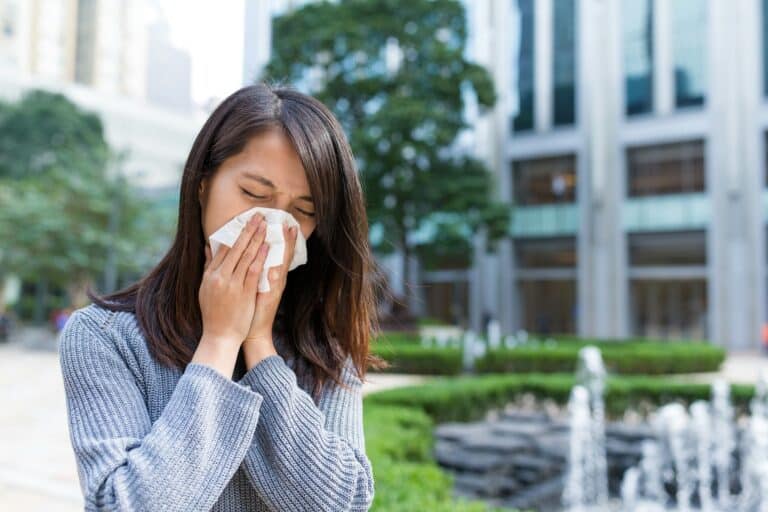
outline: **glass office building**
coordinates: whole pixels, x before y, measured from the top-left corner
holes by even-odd
[[[675,339],[708,339],[731,348],[758,347],[768,314],[766,291],[768,196],[768,0],[739,0],[738,8],[726,0],[511,0],[515,6],[508,25],[519,30],[518,52],[507,59],[514,68],[512,85],[497,83],[500,93],[518,97],[518,112],[510,114],[500,159],[495,162],[500,197],[515,203],[510,237],[481,266],[495,265],[483,287],[480,309],[500,319],[504,332],[576,333],[580,335],[619,338],[634,336]],[[486,61],[497,80],[505,75],[496,63],[506,61],[489,54]]]

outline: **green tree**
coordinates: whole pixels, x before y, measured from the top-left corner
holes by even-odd
[[[84,288],[102,277],[109,263],[119,272],[137,271],[147,262],[140,256],[157,241],[157,223],[152,218],[153,206],[138,196],[137,192],[118,171],[125,155],[118,155],[111,151],[104,137],[101,121],[95,114],[84,112],[62,95],[33,90],[15,104],[0,107],[0,239],[0,268],[30,282],[49,284],[68,291],[71,304],[82,305]]]
[[[491,241],[506,233],[511,208],[492,199],[493,176],[481,161],[456,149],[457,135],[468,126],[463,114],[466,98],[473,95],[482,112],[496,103],[493,82],[485,69],[465,59],[466,25],[464,7],[455,0],[342,0],[333,3],[325,2],[311,3],[275,19],[273,33],[273,56],[260,79],[276,82],[288,81],[311,93],[331,108],[347,132],[361,172],[371,224],[380,226],[383,235],[375,248],[380,252],[399,248],[406,257],[414,253],[433,260],[446,252],[468,258],[470,245],[467,234],[487,225]],[[431,233],[420,239],[414,233]],[[402,271],[408,283],[407,264]]]

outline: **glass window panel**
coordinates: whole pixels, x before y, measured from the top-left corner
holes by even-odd
[[[628,195],[632,197],[658,195],[701,192],[705,190],[704,143],[700,141],[687,142],[632,148],[628,148],[627,154]]]
[[[556,238],[544,240],[522,240],[516,241],[515,246],[518,268],[522,269],[537,268],[572,268],[576,266],[577,253],[576,246],[576,240],[572,237],[566,238]]]
[[[706,95],[706,52],[707,2],[702,0],[674,0],[671,4],[671,34],[673,46],[674,74],[676,106],[680,108],[704,104]]]
[[[518,80],[519,110],[513,122],[514,131],[532,130],[534,125],[534,0],[518,0],[518,4],[521,18],[521,41],[517,64]]]
[[[576,17],[576,9],[575,0],[554,0],[554,47],[553,70],[554,86],[553,97],[554,125],[570,125],[575,123],[576,115]]]
[[[517,161],[513,163],[513,180],[515,204],[522,205],[551,204],[574,202],[576,198],[576,187],[577,183],[576,160],[575,155],[567,155],[528,160]]]
[[[628,116],[652,112],[653,106],[653,0],[623,0],[622,9],[623,57],[624,67],[625,93],[626,98],[625,111]]]

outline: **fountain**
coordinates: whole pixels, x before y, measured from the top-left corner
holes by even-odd
[[[533,403],[510,403],[490,417],[471,423],[443,423],[435,428],[435,458],[440,465],[454,476],[456,494],[487,501],[491,505],[546,512],[768,512],[768,373],[761,375],[750,408],[750,415],[737,421],[728,383],[724,381],[713,382],[710,399],[694,401],[688,408],[678,402],[661,406],[645,423],[636,420],[606,421],[604,400],[606,373],[599,350],[593,346],[580,350],[576,385],[572,388],[567,410],[537,410]],[[467,360],[476,355],[486,345],[473,333],[468,333],[463,341]]]
[[[568,407],[571,418],[570,424],[571,430],[570,440],[569,463],[563,495],[563,503],[569,511],[604,510],[608,500],[608,482],[605,443],[605,427],[603,394],[604,390],[605,371],[599,350],[595,347],[586,347],[580,350],[577,374],[578,385],[573,388]]]
[[[768,512],[768,373],[762,375],[757,385],[746,428],[741,436],[736,424],[730,397],[730,386],[723,379],[713,382],[710,402],[700,400],[692,403],[689,409],[678,403],[667,404],[658,410],[651,422],[657,440],[644,440],[640,463],[626,470],[621,484],[620,503],[609,503],[605,465],[605,443],[602,395],[605,377],[599,350],[592,346],[581,350],[577,385],[573,388],[568,407],[571,431],[566,485],[563,494],[563,507],[569,512],[614,510],[624,512]]]
[[[502,339],[501,336],[501,328],[500,324],[497,320],[493,319],[487,324],[487,331],[488,347],[493,350],[496,350],[500,348]]]

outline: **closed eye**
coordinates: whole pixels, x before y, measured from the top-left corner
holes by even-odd
[[[242,192],[247,195],[253,198],[258,199],[265,199],[266,197],[267,196],[256,195],[252,194],[246,190],[241,188]]]
[[[262,199],[266,199],[266,196],[256,195],[253,194],[244,189],[241,188],[242,192],[248,196],[252,198],[260,200]],[[308,212],[298,208],[295,209],[304,215],[311,217],[315,217],[315,213]]]

